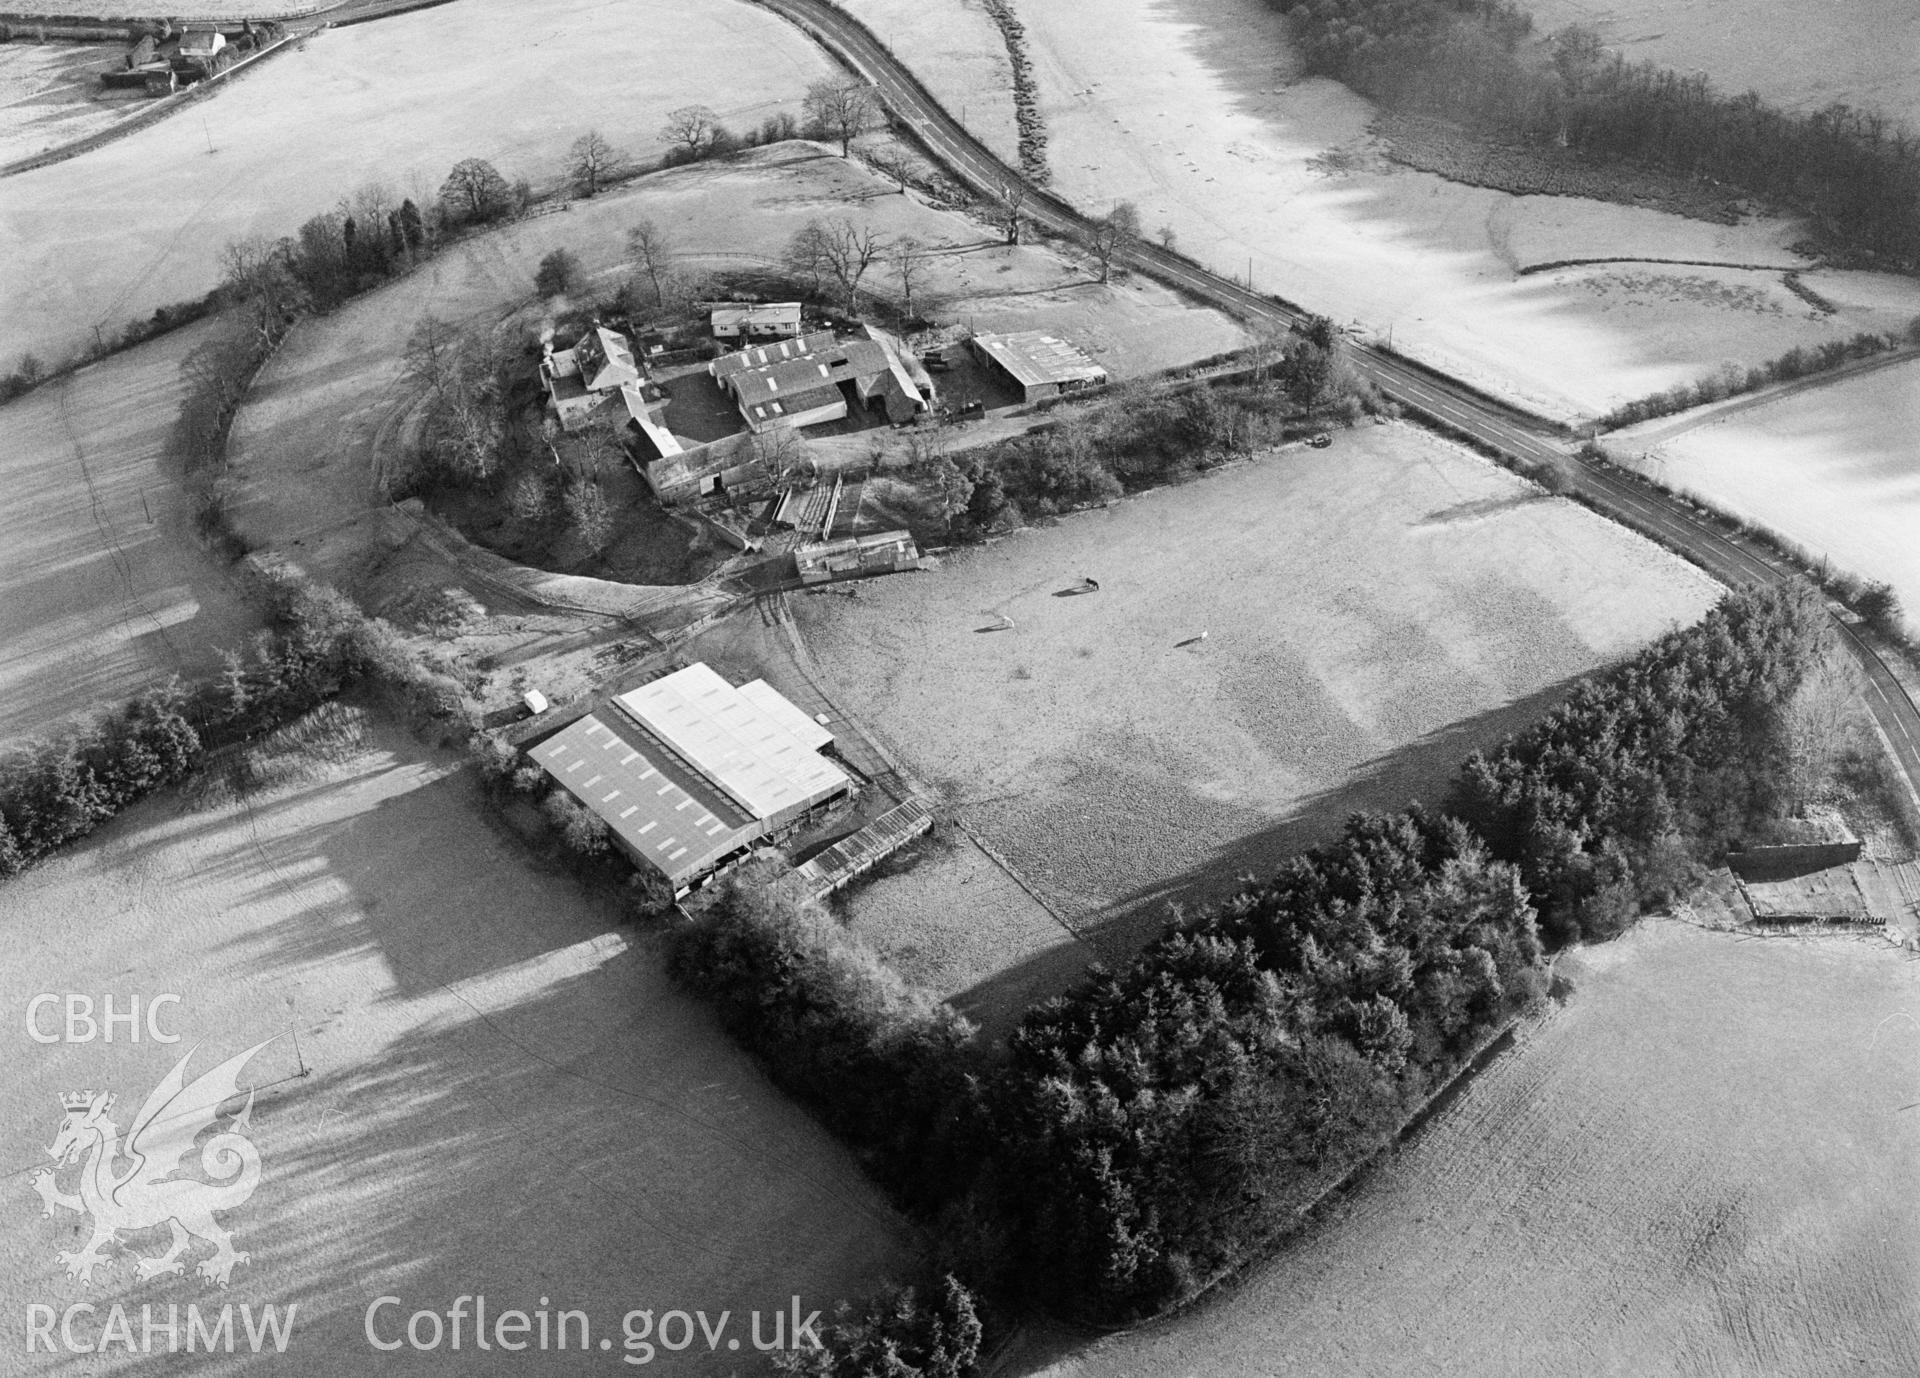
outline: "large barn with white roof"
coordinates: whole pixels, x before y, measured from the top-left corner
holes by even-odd
[[[603,821],[617,844],[631,859],[659,873],[681,893],[762,839],[784,832],[808,814],[852,791],[853,780],[823,752],[833,735],[761,679],[736,687],[701,662],[615,698],[603,711],[581,718],[531,749],[529,754],[550,776]]]

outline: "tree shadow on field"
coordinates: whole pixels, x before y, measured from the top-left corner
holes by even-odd
[[[1108,966],[1120,966],[1167,928],[1174,906],[1190,914],[1235,892],[1244,878],[1269,876],[1281,862],[1333,837],[1355,812],[1391,813],[1418,802],[1433,810],[1443,809],[1449,787],[1468,755],[1532,724],[1563,700],[1582,676],[1571,676],[1523,698],[1458,721],[1374,759],[1344,781],[1307,799],[1284,820],[1218,848],[1185,872],[1120,897],[1095,916],[1070,921],[1087,946]],[[1049,952],[1005,969],[952,999],[957,1007],[998,1011],[1017,997],[1036,998],[1064,989],[1079,975],[1061,953]]]
[[[1263,0],[1152,0],[1151,18],[1177,27],[1179,45],[1203,66],[1221,97],[1218,105],[1271,137],[1254,136],[1253,161],[1317,155],[1336,147],[1375,143],[1370,127],[1380,110],[1333,78],[1310,76],[1289,37],[1286,17]],[[1414,210],[1406,191],[1417,183],[1399,182],[1396,196],[1381,186],[1378,174],[1339,179],[1339,206],[1326,212],[1323,232],[1333,237],[1365,227],[1363,240],[1396,243],[1412,255],[1459,261],[1478,284],[1499,284],[1500,298],[1512,307],[1508,322],[1531,317],[1542,331],[1576,330],[1600,346],[1612,367],[1672,367],[1678,356],[1657,330],[1635,330],[1617,314],[1607,319],[1581,307],[1574,292],[1550,274],[1521,279],[1507,243],[1462,228],[1485,225],[1484,213],[1443,195],[1430,201],[1431,211]],[[1224,226],[1227,261],[1240,263],[1234,241],[1287,255],[1251,218],[1234,225],[1231,212],[1207,217],[1216,227]],[[1406,315],[1427,316],[1450,308],[1417,296],[1406,299]],[[1482,142],[1478,135],[1461,134],[1462,162],[1470,167]],[[1643,250],[1630,238],[1616,241],[1621,254],[1663,252],[1650,244]],[[1101,97],[1111,102],[1125,93],[1122,82],[1101,83]],[[1331,101],[1291,91],[1295,85],[1340,93]],[[1376,261],[1361,256],[1349,265],[1352,273],[1377,272]],[[1203,197],[1210,188],[1185,183],[1180,171],[1185,198]],[[1173,135],[1175,141],[1203,137],[1203,128]],[[1567,380],[1555,386],[1578,386],[1564,367],[1552,376]],[[1785,346],[1753,347],[1753,360]],[[1399,167],[1390,176],[1434,176]],[[1705,346],[1714,354],[1734,347],[1730,342]],[[1195,108],[1204,111],[1210,98],[1202,95]]]
[[[312,1073],[259,1092],[252,1132],[263,1163],[259,1188],[222,1220],[249,1255],[223,1290],[205,1287],[190,1269],[207,1251],[196,1244],[186,1276],[138,1282],[124,1257],[90,1301],[139,1308],[194,1301],[207,1316],[240,1305],[298,1307],[286,1354],[250,1355],[242,1332],[231,1371],[307,1375],[415,1373],[448,1366],[463,1374],[602,1371],[622,1350],[621,1318],[629,1309],[730,1311],[742,1353],[657,1355],[671,1373],[727,1374],[759,1360],[750,1346],[750,1312],[786,1310],[797,1293],[805,1313],[872,1290],[885,1274],[907,1272],[923,1244],[837,1145],[735,1049],[701,1006],[671,986],[659,949],[644,938],[627,947],[572,921],[566,967],[448,993],[397,1038],[382,1042],[379,1029],[317,1028],[301,1041]],[[368,1308],[383,1295],[400,1299],[371,1318],[372,1333],[385,1344],[405,1337],[414,1311],[447,1313],[457,1297],[485,1297],[490,1322],[505,1311],[580,1310],[588,1316],[588,1348],[570,1325],[567,1350],[540,1352],[536,1329],[525,1352],[476,1352],[470,1301],[459,1355],[373,1347]],[[48,1371],[94,1372],[94,1357],[68,1356]],[[135,1241],[140,1255],[158,1251],[145,1237]]]
[[[215,864],[232,864],[267,888],[280,886],[317,897],[237,940],[267,962],[295,965],[318,962],[375,945],[388,963],[399,1000],[536,959],[569,942],[565,930],[544,920],[553,885],[571,886],[564,873],[531,856],[517,837],[480,804],[470,771],[455,770],[425,781],[378,779],[388,771],[357,772],[345,786],[386,791],[370,809],[354,809],[346,817],[298,829],[272,826],[272,813],[293,806],[298,799],[272,799],[254,807],[253,837],[260,841]],[[311,884],[315,871],[345,882],[344,888]],[[465,816],[481,826],[448,829],[447,815]],[[342,788],[337,781],[317,788]]]

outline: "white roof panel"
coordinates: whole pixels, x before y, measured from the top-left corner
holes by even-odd
[[[713,802],[720,814],[661,772],[657,765],[597,717],[585,716],[530,750],[529,755],[638,853],[654,864],[678,887],[699,876],[717,860],[749,843],[762,830],[737,816],[725,816],[726,805],[716,796]]]
[[[702,662],[649,683],[618,698],[616,702],[755,818],[764,819],[791,809],[823,801],[851,783],[847,775],[794,732],[790,719],[776,716],[750,698]]]
[[[833,734],[762,679],[739,686],[740,695],[765,713],[809,749],[816,752],[833,742]]]

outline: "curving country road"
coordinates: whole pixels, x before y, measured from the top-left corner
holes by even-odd
[[[1604,511],[1622,513],[1726,583],[1779,582],[1804,577],[1765,551],[1723,534],[1682,502],[1606,466],[1578,459],[1564,429],[1375,346],[1355,341],[1350,354],[1359,374],[1402,407],[1527,465],[1571,466],[1576,488]],[[754,0],[802,29],[882,92],[890,108],[957,177],[990,198],[1013,186],[1024,190],[1023,214],[1056,234],[1077,234],[1090,221],[1066,201],[1036,186],[1005,164],[949,114],[870,30],[824,0]],[[1305,320],[1309,313],[1279,298],[1260,295],[1158,246],[1142,243],[1123,254],[1120,261],[1251,323],[1285,328]],[[1912,786],[1920,798],[1920,708],[1862,632],[1835,609],[1835,626],[1866,674],[1868,706]]]

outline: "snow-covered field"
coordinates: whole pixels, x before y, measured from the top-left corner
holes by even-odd
[[[217,282],[224,244],[251,234],[282,236],[368,182],[381,181],[416,199],[431,199],[454,162],[471,155],[492,159],[506,177],[547,185],[561,178],[568,146],[590,127],[636,156],[657,155],[666,112],[694,102],[710,105],[738,130],[798,104],[807,84],[832,70],[819,50],[797,29],[739,0],[553,0],[532,8],[512,0],[463,0],[457,4],[320,34],[191,109],[82,157],[5,180],[0,193],[0,366],[30,349],[51,363],[68,356],[94,333],[207,291]]]
[[[0,684],[0,742],[46,734],[72,715],[117,705],[170,674],[207,675],[219,669],[219,649],[243,649],[259,622],[238,586],[195,538],[192,507],[166,448],[185,392],[179,364],[208,329],[197,325],[100,362],[0,408]]]
[[[207,20],[214,22],[294,18],[309,16],[338,6],[342,0],[187,0],[186,8],[164,11],[173,19],[184,22]],[[114,20],[153,19],[162,11],[162,7],[150,4],[130,4],[123,0],[19,0],[14,9],[37,17]]]
[[[457,754],[431,752],[387,727],[276,792],[198,808],[174,791],[142,803],[54,860],[0,887],[0,979],[15,996],[0,1129],[14,1174],[0,1234],[0,1299],[16,1324],[31,1303],[76,1313],[74,1335],[102,1352],[7,1365],[15,1374],[260,1373],[312,1378],[346,1375],[664,1373],[706,1378],[767,1369],[748,1344],[752,1310],[832,1308],[916,1267],[925,1239],[889,1207],[852,1158],[729,1041],[708,1010],[668,980],[662,935],[641,933],[563,871],[531,863],[479,797]],[[217,1290],[193,1274],[210,1247],[195,1240],[182,1277],[137,1277],[134,1261],[165,1250],[166,1229],[129,1229],[89,1287],[67,1276],[58,1255],[85,1242],[83,1216],[43,1217],[27,1177],[61,1126],[60,1095],[88,1086],[113,1093],[120,1126],[189,1047],[193,1075],[268,1039],[241,1079],[259,1090],[249,1130],[262,1162],[258,1189],[219,1219],[249,1256]],[[403,1334],[409,1315],[484,1293],[491,1313],[551,1305],[587,1313],[590,1340],[547,1351],[476,1350],[470,1318],[461,1351],[377,1353],[367,1339],[367,1311],[382,1294],[404,1299],[376,1315],[377,1333]],[[160,1321],[193,1303],[211,1320],[223,1305],[295,1309],[287,1351],[263,1364],[250,1354],[156,1357],[139,1349],[143,1305]],[[124,1009],[169,995],[153,1025],[179,1046],[119,1038],[36,1045],[20,1025],[29,992],[72,989]],[[622,1319],[630,1310],[729,1312],[739,1352],[644,1353],[625,1349]],[[116,1348],[107,1317],[116,1302],[134,1319],[134,1339]],[[41,1030],[58,1029],[57,1011],[41,1011]]]
[[[1148,230],[1170,225],[1183,250],[1209,266],[1366,329],[1442,368],[1557,416],[1573,418],[1692,378],[1726,359],[1751,363],[1797,344],[1902,324],[1914,311],[1912,283],[1867,275],[1811,273],[1810,286],[1847,304],[1823,318],[1783,287],[1778,270],[1799,261],[1786,247],[1801,236],[1792,223],[1758,219],[1730,227],[1639,208],[1554,197],[1516,197],[1386,165],[1368,131],[1374,107],[1337,83],[1297,79],[1280,18],[1260,0],[1024,0],[1022,7],[1048,120],[1055,185],[1085,210],[1099,212],[1121,199],[1136,202]],[[1527,265],[1593,257],[1696,260],[1765,265],[1765,269],[1729,270],[1631,262],[1519,276]],[[1318,160],[1332,150],[1353,155],[1353,170],[1334,171]]]
[[[1920,124],[1920,7],[1907,0],[1848,0],[1810,5],[1802,0],[1533,0],[1527,6],[1543,33],[1577,22],[1596,26],[1605,42],[1633,60],[1649,60],[1683,71],[1704,70],[1717,87],[1730,93],[1751,90],[1788,109],[1812,110],[1836,102],[1876,109],[1911,124]]]
[[[36,153],[52,146],[88,136],[143,107],[148,98],[138,91],[106,90],[98,81],[99,72],[118,65],[126,49],[123,44],[36,43],[13,42],[0,46],[0,164]]]
[[[1895,585],[1907,610],[1920,611],[1920,363],[1910,362],[1831,385],[1803,391],[1643,447],[1636,438],[1664,428],[1659,421],[1614,435],[1610,446],[1664,482],[1703,495],[1722,508],[1772,528],[1845,569]]]
[[[1719,590],[1705,575],[1631,533],[1417,428],[1400,425],[1343,431],[1328,450],[1284,449],[1230,470],[946,557],[937,575],[871,581],[854,597],[797,600],[795,612],[840,707],[882,734],[912,772],[1013,863],[1077,930],[1119,955],[1165,921],[1167,900],[1198,904],[1325,836],[1351,811],[1438,802],[1464,757],[1536,717],[1573,679],[1702,614]],[[940,902],[937,866],[909,905],[851,906],[875,945],[951,973],[957,965],[929,930],[967,920],[965,899]],[[979,982],[1033,955],[997,934],[959,943]],[[1094,596],[1070,596],[1086,575],[1102,585]]]
[[[1007,163],[1018,165],[1018,135],[1013,97],[1012,69],[1001,33],[977,0],[837,0],[841,8],[867,25],[955,116]]]

